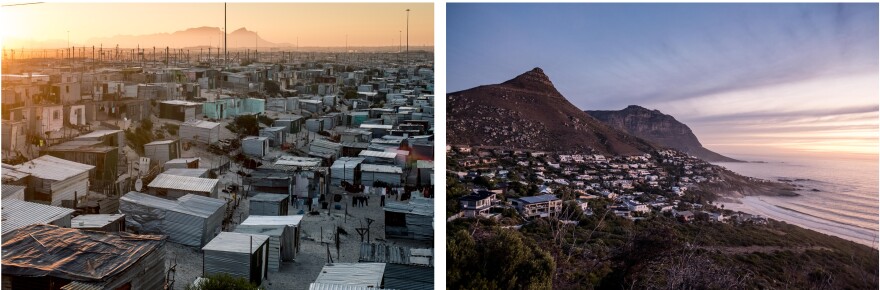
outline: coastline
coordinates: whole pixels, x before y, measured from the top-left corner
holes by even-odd
[[[871,247],[877,248],[878,232],[855,226],[826,220],[775,205],[766,200],[764,196],[748,196],[740,198],[730,198],[738,202],[719,202],[719,204],[723,204],[725,209],[763,216],[772,219],[784,222],[825,234],[831,235]]]

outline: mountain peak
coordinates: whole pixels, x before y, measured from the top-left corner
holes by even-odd
[[[251,32],[249,31],[244,27],[242,27],[232,32],[233,33],[244,33]]]
[[[503,83],[507,85],[512,85],[523,88],[541,91],[549,91],[558,93],[555,88],[555,87],[548,77],[541,68],[535,67],[533,69],[521,74],[514,78]]]

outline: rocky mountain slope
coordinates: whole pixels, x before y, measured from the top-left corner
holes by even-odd
[[[586,111],[589,115],[606,124],[625,131],[630,134],[645,139],[658,145],[679,150],[707,161],[714,162],[718,161],[725,162],[737,162],[737,160],[727,157],[704,148],[688,126],[678,121],[674,117],[664,114],[657,110],[650,110],[636,105],[632,105],[620,111]]]
[[[501,84],[487,85],[447,94],[447,143],[452,144],[494,146],[551,151],[592,152],[616,155],[632,155],[650,152],[655,149],[654,145],[644,140],[602,123],[573,105],[557,91],[547,75],[538,67]]]

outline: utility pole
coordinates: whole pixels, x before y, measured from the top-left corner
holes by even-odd
[[[227,65],[227,60],[228,56],[227,49],[227,15],[226,4],[224,1],[224,31],[223,29],[224,35],[224,69]]]
[[[407,14],[407,27],[406,25],[407,33],[407,43],[406,50],[408,56],[409,48],[409,15],[410,9],[408,9],[406,10]]]

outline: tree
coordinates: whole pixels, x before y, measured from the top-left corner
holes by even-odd
[[[271,96],[277,96],[281,91],[279,84],[277,82],[269,80],[265,80],[267,81],[264,81],[264,88],[268,95]]]
[[[251,136],[255,136],[259,134],[259,129],[258,118],[253,115],[239,115],[226,127],[231,131],[238,134],[242,135]]]

